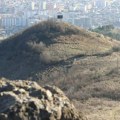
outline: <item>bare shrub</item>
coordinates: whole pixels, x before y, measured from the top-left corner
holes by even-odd
[[[37,52],[39,53],[43,51],[45,49],[46,45],[41,41],[40,43],[35,42],[31,42],[27,44],[33,48],[31,49],[33,49]]]
[[[40,54],[40,58],[41,62],[46,63],[47,64],[52,62],[53,60],[52,61],[52,56],[51,56],[49,51],[46,50],[44,51]]]
[[[49,19],[49,20],[42,22],[39,24],[37,24],[39,25],[35,27],[39,27],[41,32],[45,31],[44,32],[43,34],[45,34],[47,32],[61,32],[61,28],[57,21],[52,19]]]
[[[119,46],[115,46],[112,48],[113,52],[119,52],[120,51],[120,47]]]

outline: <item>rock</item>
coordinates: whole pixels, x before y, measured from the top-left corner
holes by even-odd
[[[0,120],[87,120],[83,116],[74,106],[70,101],[64,94],[60,89],[54,86],[48,86],[42,87],[37,84],[37,83],[29,81],[16,81],[0,80]]]

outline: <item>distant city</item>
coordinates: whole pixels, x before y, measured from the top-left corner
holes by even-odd
[[[119,0],[0,0],[0,39],[3,38],[7,37],[16,33],[22,30],[39,22],[42,21],[50,19],[57,19],[58,14],[59,15],[63,15],[63,21],[88,29],[91,28],[95,28],[99,26],[108,25],[114,25],[114,26],[119,28],[120,26],[120,4]]]

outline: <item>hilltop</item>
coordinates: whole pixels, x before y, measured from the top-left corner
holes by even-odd
[[[90,120],[94,120],[99,119],[100,115],[102,120],[108,120],[112,119],[111,110],[115,111],[119,104],[120,97],[119,93],[120,89],[119,75],[120,71],[119,67],[120,53],[120,42],[112,39],[113,38],[106,37],[100,34],[91,32],[83,29],[63,22],[51,21],[44,21],[21,32],[5,40],[0,43],[0,77],[4,77],[11,80],[27,80],[25,79],[36,81],[41,85],[49,84],[51,85],[55,85],[61,88],[69,98],[73,101],[75,105],[78,109],[82,108],[83,112],[87,115]],[[104,112],[107,116],[102,116]]]

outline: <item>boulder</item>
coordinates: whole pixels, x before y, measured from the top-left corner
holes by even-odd
[[[86,119],[74,106],[71,102],[60,89],[54,86],[48,86],[42,87],[35,82],[27,81],[14,81],[4,80],[0,80],[0,120],[86,120]]]

